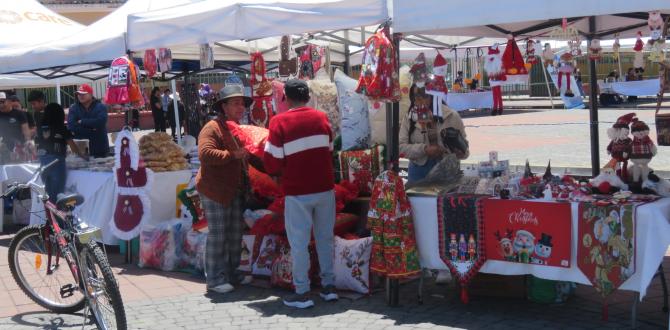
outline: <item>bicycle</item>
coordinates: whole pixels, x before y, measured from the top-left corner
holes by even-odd
[[[50,201],[44,187],[35,183],[36,178],[59,160],[54,161],[38,169],[31,180],[26,184],[13,183],[0,198],[7,198],[20,189],[30,189],[37,194],[44,205],[46,216],[46,224],[28,226],[18,231],[10,243],[8,261],[13,278],[24,293],[37,304],[53,312],[60,313],[72,313],[84,309],[84,324],[90,310],[95,325],[100,329],[127,329],[126,317],[120,291],[105,253],[95,240],[100,240],[102,236],[99,228],[91,227],[73,215],[74,208],[84,202],[83,196],[76,194],[60,195],[55,204]],[[63,267],[62,258],[67,263],[67,267]]]

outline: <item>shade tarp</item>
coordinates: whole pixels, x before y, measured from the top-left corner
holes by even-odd
[[[632,28],[621,32],[621,37],[632,37],[639,30],[647,34],[647,15],[630,15],[630,13],[644,13],[655,10],[660,10],[664,13],[670,13],[670,0],[645,0],[641,1],[619,0],[573,0],[551,1],[521,0],[494,1],[484,0],[422,0],[418,6],[417,1],[401,0],[392,0],[393,24],[395,32],[410,33],[420,33],[490,37],[503,37],[508,33],[523,36],[548,36],[549,28],[537,30],[533,28],[552,20],[567,18],[584,17],[569,22],[580,31],[588,32],[588,16],[596,16],[596,30],[601,38],[609,38],[622,27],[632,26]],[[526,33],[514,33],[526,29]]]
[[[387,0],[294,0],[288,1],[266,0],[237,1],[221,0],[206,0],[182,6],[128,16],[128,45],[130,50],[140,50],[167,46],[190,45],[236,40],[248,40],[328,30],[337,30],[379,24],[388,18]]]
[[[33,0],[21,0],[19,1],[0,1],[0,51],[13,49],[37,44],[70,35],[82,30],[84,26],[52,11],[38,2]]]
[[[101,19],[82,29],[73,31],[64,37],[58,38],[53,37],[50,30],[45,27],[41,32],[48,37],[42,41],[51,40],[39,45],[0,51],[0,73],[16,72],[61,66],[103,62],[107,62],[126,53],[126,36],[127,18],[130,14],[174,6],[191,2],[193,0],[129,0],[125,4]],[[35,1],[13,1],[12,6],[16,3],[31,2]],[[5,40],[5,31],[3,30],[0,40]]]

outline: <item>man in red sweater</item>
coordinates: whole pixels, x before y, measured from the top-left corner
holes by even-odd
[[[310,241],[313,227],[321,273],[321,283],[323,287],[320,296],[326,301],[338,300],[334,285],[333,262],[333,231],[335,220],[334,172],[332,162],[332,136],[330,124],[325,114],[306,105],[310,98],[308,85],[303,80],[293,79],[285,83],[285,93],[290,110],[272,117],[269,126],[269,136],[265,147],[264,160],[266,172],[272,175],[280,175],[282,188],[285,194],[285,224],[293,261],[292,273],[295,293],[283,298],[284,304],[291,307],[304,308],[312,307],[315,303],[306,295],[310,290],[308,245]]]

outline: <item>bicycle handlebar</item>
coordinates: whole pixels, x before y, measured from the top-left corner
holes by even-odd
[[[37,176],[39,176],[45,171],[49,168],[57,163],[60,159],[54,159],[53,161],[43,166],[40,166],[31,179],[28,183],[20,183],[16,182],[9,185],[7,190],[0,196],[0,198],[5,198],[12,195],[16,190],[21,189],[32,188],[31,184]]]

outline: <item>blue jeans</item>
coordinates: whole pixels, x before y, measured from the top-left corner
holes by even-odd
[[[436,159],[428,159],[424,165],[418,165],[410,161],[408,168],[408,183],[412,183],[420,180],[426,177],[430,170],[440,161]]]
[[[287,195],[285,199],[285,224],[287,235],[291,249],[293,282],[297,294],[303,294],[310,291],[310,282],[308,272],[310,268],[310,259],[308,250],[313,226],[320,269],[321,282],[322,286],[334,285],[333,259],[334,229],[336,208],[334,190],[319,193],[293,196]]]
[[[65,157],[52,155],[47,154],[40,156],[40,164],[43,166],[48,164],[56,159],[60,160],[42,173],[42,182],[44,183],[46,192],[49,196],[49,200],[55,203],[58,198],[58,194],[63,193],[65,189],[67,174],[65,159]]]

